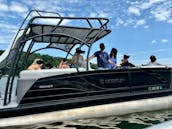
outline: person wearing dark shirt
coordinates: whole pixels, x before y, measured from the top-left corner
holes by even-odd
[[[107,52],[103,51],[105,50],[105,46],[102,42],[99,47],[100,47],[100,51],[96,51],[93,55],[89,57],[89,60],[94,59],[92,58],[97,57],[98,68],[101,69],[108,69],[108,64],[110,63],[114,65],[115,67],[116,65],[116,64],[110,60],[110,57]]]
[[[123,59],[121,61],[120,65],[123,67],[135,67],[135,65],[134,65],[128,61],[128,60],[130,56],[128,55],[124,55]]]

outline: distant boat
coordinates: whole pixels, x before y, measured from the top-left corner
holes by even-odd
[[[43,15],[48,13],[41,11],[31,11],[26,18],[20,28],[13,41],[5,52],[0,57],[0,70],[7,66],[8,80],[3,86],[6,88],[4,96],[0,100],[0,126],[6,126],[27,124],[31,124],[39,122],[46,122],[56,120],[56,121],[105,116],[114,115],[118,115],[136,112],[166,109],[172,107],[172,75],[171,68],[166,68],[163,66],[151,66],[129,67],[125,68],[121,67],[113,70],[94,70],[89,67],[88,57],[93,44],[97,41],[110,33],[111,31],[108,27],[109,20],[105,18],[89,18],[67,17],[62,17],[56,14],[53,16],[47,15]],[[35,52],[45,49],[56,49],[66,52],[66,59],[69,55],[73,55],[72,52],[77,46],[81,49],[88,47],[86,54],[87,58],[86,66],[82,68],[82,67],[62,69],[48,69],[33,71],[35,70],[25,70],[28,65],[27,62],[30,55]],[[19,76],[17,79],[17,89],[14,88],[14,77],[17,75],[17,71],[20,71]],[[21,53],[25,50],[24,60],[21,60]],[[47,43],[47,47],[39,45]],[[31,17],[35,12],[38,16]],[[77,22],[72,27],[70,24]],[[14,97],[12,92],[17,94]],[[51,22],[49,21],[55,21],[55,24]],[[37,45],[36,48],[33,46]]]

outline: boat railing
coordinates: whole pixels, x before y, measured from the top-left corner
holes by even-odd
[[[47,16],[37,16],[33,17],[30,21],[30,24],[34,23],[33,24],[39,23],[37,24],[43,24],[47,23],[48,19],[49,21],[48,23],[52,25],[55,25],[54,29],[51,32],[57,28],[55,27],[61,26],[59,25],[65,26],[67,22],[68,23],[73,23],[72,25],[73,27],[75,22],[77,25],[77,28],[80,25],[82,28],[83,26],[83,24],[79,24],[77,24],[78,22],[76,21],[79,21],[80,23],[81,19],[84,24],[85,22],[85,25],[88,25],[84,27],[94,28],[107,28],[107,25],[109,21],[107,18],[95,18],[97,17],[92,18],[78,17],[63,17]],[[50,21],[51,20],[53,21]]]
[[[55,14],[54,12],[55,16],[52,16],[48,14],[53,12],[48,12],[33,10],[28,13],[26,17],[22,23],[16,35],[7,54],[8,55],[6,59],[9,66],[9,75],[8,80],[6,86],[4,101],[4,105],[7,105],[11,100],[11,95],[14,79],[16,72],[19,67],[19,61],[27,41],[31,41],[26,53],[26,57],[27,57],[31,54],[32,46],[33,48],[35,42],[43,42],[53,44],[52,39],[54,38],[58,39],[55,41],[57,42],[61,41],[59,40],[65,38],[64,42],[63,40],[64,45],[66,45],[65,41],[71,41],[67,44],[73,44],[70,49],[69,48],[68,54],[75,45],[78,44],[80,48],[84,45],[87,45],[89,48],[87,55],[87,59],[88,58],[92,44],[109,33],[111,32],[111,31],[107,29],[107,24],[109,20],[105,18],[92,18],[70,17],[62,17],[56,13]],[[66,26],[65,23],[66,20],[70,20],[73,22],[78,20],[82,22],[83,21],[86,23],[87,27],[82,27],[82,24],[76,24],[81,26],[74,27],[70,25]],[[48,25],[50,27],[44,33],[44,29],[48,26],[45,24],[43,19],[46,19],[46,21],[53,19],[58,20],[52,25]],[[36,27],[36,32],[39,32],[37,33],[33,32],[33,28],[31,27]],[[24,66],[26,65],[27,60],[24,60]],[[22,30],[23,32],[19,37],[19,35]],[[87,62],[87,71],[89,66]],[[70,33],[68,32],[72,29],[73,29]],[[67,32],[63,34],[64,30]],[[77,71],[79,71],[79,69],[77,66]],[[19,70],[22,71],[23,67]],[[81,31],[85,31],[82,34]],[[47,36],[49,40],[46,40]],[[45,14],[43,13],[47,14],[49,15],[43,15]],[[36,16],[32,15],[36,14]],[[61,30],[58,29],[60,28]],[[8,60],[9,57],[9,62]]]

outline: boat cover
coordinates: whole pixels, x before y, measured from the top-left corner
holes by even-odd
[[[8,64],[14,60],[15,60],[15,56],[19,50],[20,47],[22,43],[26,43],[29,40],[33,42],[40,43],[49,43],[49,45],[45,47],[48,48],[55,48],[68,52],[76,45],[78,44],[82,45],[86,45],[88,46],[92,44],[98,40],[105,36],[111,32],[111,30],[104,28],[90,28],[66,26],[59,26],[43,24],[30,23],[27,29],[27,31],[22,30],[20,31],[19,32],[15,39],[15,41],[12,41],[8,48],[0,57],[0,68]]]
[[[78,27],[60,26],[56,27],[56,26],[31,24],[31,35],[35,36],[36,35],[41,35],[33,39],[36,42],[40,42],[51,43],[47,46],[49,47],[53,47],[58,48],[64,50],[70,50],[74,45],[78,44],[82,44],[87,43],[85,44],[89,45],[93,43],[103,37],[109,33],[110,33],[110,30],[105,30],[101,28],[84,28]]]

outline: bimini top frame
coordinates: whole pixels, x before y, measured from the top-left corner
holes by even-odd
[[[111,32],[107,27],[109,20],[105,18],[91,18],[69,17],[61,17],[56,13],[52,13],[56,15],[54,16],[49,16],[51,15],[46,16],[41,14],[47,14],[47,12],[32,10],[27,16],[19,30],[10,48],[10,49],[9,53],[6,59],[1,62],[0,63],[1,67],[4,64],[9,66],[9,75],[6,87],[4,99],[4,105],[7,105],[11,100],[11,93],[13,85],[14,77],[18,68],[20,58],[27,41],[30,41],[29,46],[26,52],[24,60],[22,64],[21,70],[24,69],[28,59],[29,55],[36,51],[48,48],[53,48],[62,50],[68,53],[67,54],[71,54],[71,50],[76,46],[74,45],[79,45],[80,48],[84,45],[88,46],[87,56],[87,60],[93,43],[105,36]],[[40,48],[36,50],[32,51],[32,49],[35,43],[48,43],[47,47]],[[35,16],[29,20],[27,20],[31,15],[32,17],[32,13],[36,13],[38,15],[36,16]],[[87,71],[88,69],[88,61],[87,63]],[[50,12],[48,12],[48,14],[53,14]],[[20,32],[20,37],[19,35]]]

